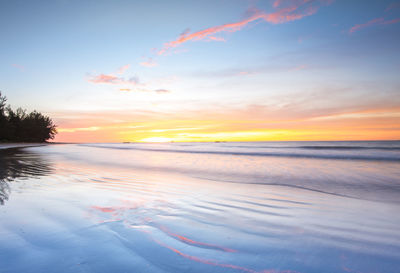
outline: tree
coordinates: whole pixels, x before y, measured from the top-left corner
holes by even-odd
[[[6,97],[0,94],[0,141],[29,142],[44,142],[50,139],[53,139],[57,133],[56,126],[53,122],[50,117],[44,115],[36,111],[27,114],[26,110],[19,108],[14,112],[10,105],[6,106]]]
[[[5,96],[2,96],[1,91],[0,92],[0,141],[5,139],[7,138],[8,128],[8,122],[5,113],[6,102],[7,100]]]

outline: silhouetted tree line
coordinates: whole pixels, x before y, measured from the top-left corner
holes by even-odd
[[[7,98],[0,93],[0,141],[7,142],[44,142],[55,137],[56,133],[57,133],[56,126],[50,118],[36,111],[28,113],[24,109],[18,108],[15,112],[10,105],[6,105]]]

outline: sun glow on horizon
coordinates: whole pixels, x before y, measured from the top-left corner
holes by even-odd
[[[170,142],[174,140],[172,138],[162,137],[150,137],[148,138],[142,139],[137,142],[146,142],[161,143]]]

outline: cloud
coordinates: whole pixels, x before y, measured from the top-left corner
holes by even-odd
[[[119,68],[119,71],[118,69],[117,74],[123,74],[126,70],[130,68],[130,64],[126,64],[128,65],[125,65]]]
[[[216,41],[225,42],[226,40],[224,38],[220,37],[211,36],[208,38],[212,41]]]
[[[276,8],[281,5],[281,2],[282,4],[283,0],[275,0],[273,4],[273,7]]]
[[[349,33],[351,34],[362,29],[372,26],[377,25],[385,25],[394,24],[400,22],[400,18],[395,19],[391,20],[386,20],[382,17],[378,18],[376,18],[369,21],[365,23],[361,24],[357,24],[352,27],[349,29]]]
[[[152,58],[150,58],[146,61],[144,61],[140,63],[141,66],[150,67],[154,67],[158,65]]]
[[[131,91],[147,92],[153,92],[161,94],[162,93],[170,93],[170,91],[166,89],[153,89],[141,88],[137,88]]]
[[[324,0],[313,1],[309,0],[289,0],[284,2],[278,0],[273,3],[273,8],[278,8],[275,12],[267,13],[256,9],[252,10],[252,15],[248,17],[248,18],[238,22],[225,24],[208,28],[203,30],[191,33],[190,30],[186,30],[175,40],[165,43],[162,49],[158,50],[157,54],[162,55],[168,52],[169,50],[189,41],[210,40],[222,41],[224,39],[220,37],[216,37],[215,34],[227,32],[235,32],[240,30],[250,23],[259,20],[274,24],[280,24],[300,19],[304,17],[309,16],[317,12],[319,7],[318,4],[330,3],[332,1]]]
[[[154,91],[154,92],[159,93],[170,93],[170,91],[166,89],[157,89],[155,90]]]
[[[277,73],[292,72],[309,69],[311,67],[315,69],[315,67],[308,64],[302,63],[295,64],[292,59],[291,61],[287,63],[283,61],[275,62],[271,62],[265,65],[259,66],[241,66],[221,69],[219,70],[212,70],[194,71],[191,75],[198,77],[203,77],[212,78],[216,77],[218,78],[223,77],[227,77],[248,76],[260,74],[268,74]],[[323,67],[319,66],[318,69],[323,69]]]
[[[165,89],[155,89],[139,88],[132,88],[134,89],[128,88],[120,88],[119,91],[130,92],[147,92],[164,93],[169,93],[172,91]]]
[[[120,68],[114,73],[106,74],[90,75],[87,81],[94,84],[100,84],[119,85],[119,91],[126,92],[152,92],[161,94],[162,93],[170,93],[170,90],[162,88],[154,88],[151,86],[158,85],[162,85],[159,83],[163,81],[155,82],[151,82],[141,83],[138,77],[134,76],[129,78],[124,78],[116,74],[122,74],[131,66],[128,64]]]
[[[124,74],[125,71],[130,68],[130,63],[119,68],[116,72],[108,74],[101,74],[92,76],[87,80],[90,82],[96,84],[114,84],[116,85],[121,84],[134,85],[138,85],[139,81],[138,77],[134,76],[127,79],[116,75],[120,75]]]
[[[385,21],[381,24],[386,24],[384,25],[399,23],[400,22],[400,18],[395,19],[386,21]]]
[[[90,82],[96,84],[112,84],[117,85],[122,84],[135,85],[139,84],[139,79],[136,77],[132,77],[128,79],[127,79],[113,75],[114,74],[100,74],[98,75],[92,76],[87,80]]]
[[[289,71],[298,71],[303,70],[309,68],[309,66],[304,64],[303,65],[299,65],[295,67],[289,69]]]
[[[385,12],[388,12],[392,10],[400,8],[400,2],[396,2],[391,4],[385,9]]]
[[[16,68],[22,72],[26,69],[25,68],[23,65],[15,64],[11,64],[12,66]]]

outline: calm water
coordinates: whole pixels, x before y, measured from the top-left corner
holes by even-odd
[[[266,142],[262,143],[109,144],[54,145],[48,146],[0,150],[0,272],[246,272],[250,273],[339,272],[400,272],[400,142]]]

